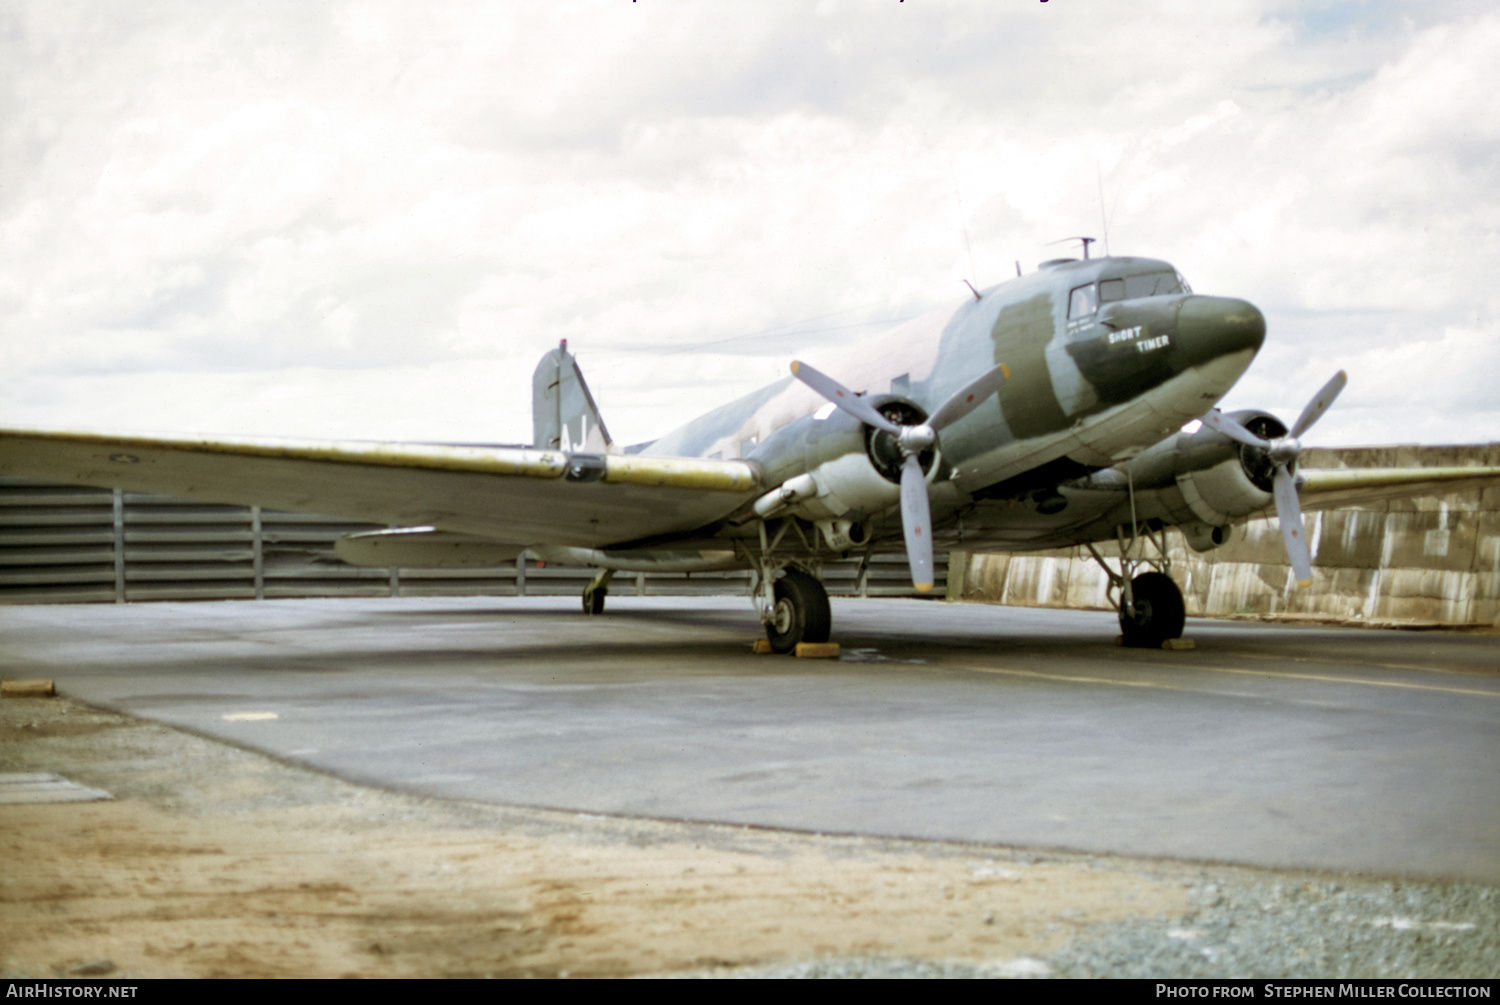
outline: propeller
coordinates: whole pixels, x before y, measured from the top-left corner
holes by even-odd
[[[906,547],[913,584],[921,592],[927,592],[933,585],[933,549],[931,538],[930,500],[920,460],[921,453],[933,447],[939,431],[965,417],[998,390],[1009,377],[1009,369],[1002,364],[985,373],[954,394],[935,410],[926,422],[904,425],[896,423],[834,379],[800,361],[791,363],[792,374],[830,402],[862,422],[893,437],[904,458],[900,483],[900,504]]]
[[[1303,450],[1300,438],[1326,411],[1347,384],[1347,375],[1341,369],[1310,401],[1285,437],[1267,440],[1255,434],[1216,409],[1202,417],[1203,422],[1237,442],[1264,450],[1275,466],[1273,493],[1277,513],[1286,549],[1299,585],[1308,586],[1312,579],[1312,567],[1304,520],[1300,508],[1295,481],[1290,469]]]

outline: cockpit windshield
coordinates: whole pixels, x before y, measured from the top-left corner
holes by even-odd
[[[1160,271],[1117,279],[1107,279],[1100,282],[1098,299],[1102,303],[1146,297],[1191,292],[1178,273],[1171,271]]]
[[[1097,303],[1095,287],[1091,284],[1086,286],[1076,288],[1072,290],[1070,296],[1068,318],[1073,319],[1091,316],[1097,308]]]

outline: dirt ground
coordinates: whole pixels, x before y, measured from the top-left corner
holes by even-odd
[[[114,794],[113,801],[0,806],[0,966],[7,976],[52,976],[79,971],[121,976],[625,976],[858,953],[986,963],[1001,973],[1025,973],[1034,960],[1094,921],[1178,915],[1185,907],[1185,883],[1131,865],[964,846],[810,835],[734,827],[623,819],[432,800],[353,785],[224,744],[58,698],[0,701],[0,772],[50,771]]]
[[[361,786],[213,740],[59,698],[0,700],[0,773],[52,772],[113,795],[110,801],[0,805],[0,977],[623,977],[643,975],[806,975],[809,969],[865,976],[1467,976],[1491,974],[1500,955],[1500,888],[992,847],[810,834],[698,823],[635,819],[432,799]]]

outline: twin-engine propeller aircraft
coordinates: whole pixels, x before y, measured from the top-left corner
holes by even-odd
[[[1194,294],[1170,263],[1141,257],[1048,261],[1037,270],[899,326],[818,370],[799,361],[792,375],[708,413],[656,441],[622,449],[612,441],[566,343],[545,355],[534,376],[534,444],[508,446],[151,438],[0,429],[0,473],[337,516],[400,528],[345,537],[336,549],[347,562],[386,568],[497,565],[528,551],[538,560],[599,570],[582,595],[586,613],[602,612],[611,575],[618,571],[749,569],[753,604],[777,653],[830,638],[830,606],[817,574],[823,560],[905,550],[917,590],[932,588],[934,548],[1010,551],[1084,545],[1104,570],[1127,644],[1155,647],[1182,634],[1185,602],[1170,576],[1165,533],[1175,527],[1200,552],[1226,543],[1235,524],[1276,508],[1295,578],[1305,586],[1314,576],[1301,511],[1500,482],[1500,468],[1299,470],[1300,441],[1345,385],[1340,372],[1319,391],[1290,428],[1263,410],[1220,413],[1214,407],[1252,362],[1267,332],[1262,312],[1244,300]],[[1120,556],[1107,559],[1095,545],[1115,541]]]

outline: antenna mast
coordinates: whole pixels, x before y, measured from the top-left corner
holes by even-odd
[[[1090,259],[1090,245],[1097,242],[1098,239],[1090,236],[1075,236],[1047,243],[1050,245],[1060,244],[1072,241],[1077,241],[1081,242],[1083,250],[1083,259],[1086,261]]]

